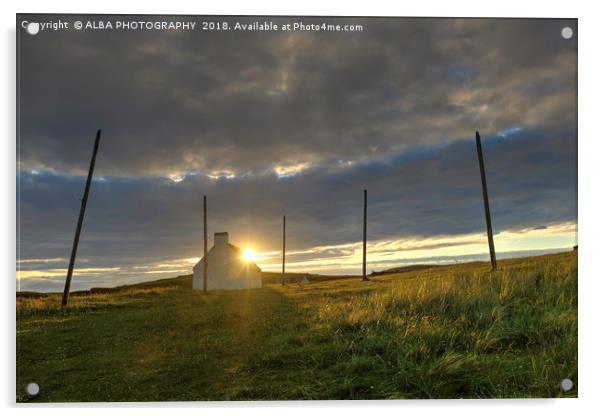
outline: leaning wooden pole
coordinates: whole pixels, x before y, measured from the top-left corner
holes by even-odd
[[[476,133],[476,144],[481,177],[482,191],[485,215],[486,224],[489,248],[491,265],[494,272],[497,268],[497,266],[493,235],[491,217],[489,203],[484,164],[480,135],[478,131]]]
[[[207,197],[206,194],[203,198],[203,225],[204,239],[203,276],[203,292],[207,294],[208,270],[208,261],[207,254],[208,250],[207,229]]]
[[[284,285],[285,272],[286,258],[286,216],[283,216],[283,227],[282,258],[282,271],[281,284]]]
[[[362,278],[363,282],[368,280],[366,272],[367,252],[367,190],[364,190],[364,195],[363,218],[363,253]]]
[[[71,283],[78,246],[86,208],[94,170],[96,157],[99,145],[101,130],[99,129],[96,135],[94,146],[87,179],[85,186],[84,193],[81,203],[80,211],[75,233],[68,270],[65,283],[64,291],[62,299],[62,306],[65,307],[68,303]]]

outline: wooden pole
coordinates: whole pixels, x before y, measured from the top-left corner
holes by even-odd
[[[362,281],[368,281],[366,273],[367,248],[367,190],[364,190],[364,195],[363,218],[363,254]]]
[[[207,237],[207,197],[205,194],[203,197],[203,220],[204,242],[204,247],[203,278],[203,289],[204,293],[207,293],[208,271],[208,261],[207,254],[208,250]]]
[[[282,271],[281,284],[284,285],[285,272],[286,256],[286,216],[283,216],[283,238],[282,259]]]
[[[493,236],[491,217],[489,203],[484,164],[480,135],[478,131],[476,133],[476,143],[478,159],[479,163],[483,198],[484,207],[486,224],[489,248],[492,271],[496,271],[497,267],[496,257]]]
[[[83,221],[88,198],[95,165],[95,162],[101,134],[101,130],[99,129],[96,135],[94,146],[87,179],[82,200],[74,239],[71,254],[68,271],[67,273],[62,301],[62,307],[66,307],[68,303],[71,283],[75,262]]]

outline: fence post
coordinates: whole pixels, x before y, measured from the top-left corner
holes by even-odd
[[[366,272],[367,252],[367,191],[365,188],[364,193],[363,219],[363,254],[362,281],[368,281]]]
[[[286,216],[283,216],[283,234],[282,263],[282,271],[281,284],[284,285],[285,272],[286,256]]]
[[[203,276],[203,292],[207,294],[208,270],[208,261],[207,254],[208,250],[207,231],[207,197],[205,194],[203,197],[203,221],[204,239]]]
[[[95,165],[95,162],[101,134],[101,130],[99,128],[96,135],[94,146],[87,179],[82,200],[73,244],[70,259],[68,271],[67,273],[62,301],[62,307],[67,306],[69,298],[70,289],[77,251],[82,227],[88,198]]]
[[[497,266],[495,250],[493,237],[491,217],[489,203],[485,172],[480,135],[478,131],[476,133],[476,142],[477,152],[480,170],[480,174],[482,187],[482,191],[485,215],[486,224],[489,248],[492,271],[497,271]]]

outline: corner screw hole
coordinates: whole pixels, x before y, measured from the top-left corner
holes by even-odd
[[[26,387],[26,391],[28,395],[32,396],[36,396],[38,394],[40,389],[38,384],[36,383],[29,383]]]

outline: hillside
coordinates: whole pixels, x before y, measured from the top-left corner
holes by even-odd
[[[305,285],[268,284],[262,289],[211,292],[206,295],[190,289],[190,276],[186,276],[73,296],[68,310],[60,311],[60,295],[17,296],[17,401],[91,401],[220,400],[474,398],[483,397],[573,397],[577,396],[577,252],[499,261],[499,272],[490,273],[486,262],[422,269],[374,277],[368,283],[352,278],[315,281]],[[40,394],[32,399],[24,394],[24,386],[33,380],[40,385]],[[565,378],[573,379],[576,387],[565,393],[559,389],[559,381]]]
[[[417,265],[401,266],[392,268],[379,271],[373,271],[369,276],[378,276],[390,274],[394,274],[413,271],[419,270],[430,269],[428,268],[442,267],[437,265],[433,265],[415,264]]]
[[[167,278],[113,287],[94,287],[88,290],[71,291],[70,297],[85,296],[93,294],[111,293],[122,292],[131,289],[173,287],[188,289],[192,288],[192,274],[187,275],[183,275],[172,278]],[[336,276],[302,273],[287,273],[283,274],[285,283],[290,283],[294,284],[303,279],[304,277],[313,282],[343,279],[355,279],[359,276],[347,275]],[[282,273],[262,271],[262,280],[264,285],[280,283],[282,278]],[[21,291],[16,294],[18,298],[37,298],[52,297],[58,293]]]

